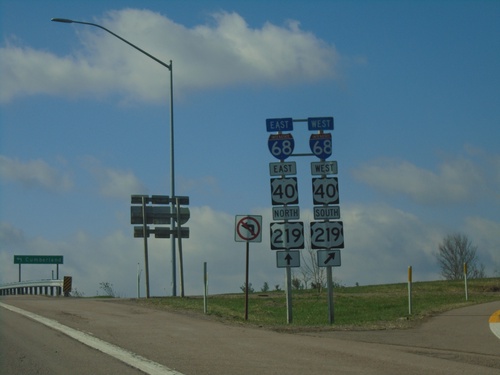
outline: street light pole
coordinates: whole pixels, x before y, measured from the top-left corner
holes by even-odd
[[[104,27],[98,24],[62,18],[52,18],[51,21],[63,23],[72,23],[88,25],[100,28],[124,42],[145,55],[167,68],[170,72],[170,167],[171,189],[171,212],[175,212],[175,183],[174,160],[174,126],[173,103],[173,67],[172,60],[167,64],[130,42]],[[175,238],[174,236],[171,237],[172,269],[172,295],[176,296],[177,292],[176,279],[176,261]],[[174,232],[175,228],[175,220],[171,220],[171,231]]]

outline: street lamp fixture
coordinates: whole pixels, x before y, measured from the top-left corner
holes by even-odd
[[[52,18],[50,21],[64,23],[71,23],[87,25],[97,27],[105,31],[129,45],[168,69],[170,73],[170,166],[171,188],[171,196],[175,198],[175,183],[174,160],[174,130],[173,107],[173,70],[172,59],[168,64],[160,60],[147,52],[101,25],[89,22],[78,21],[62,18]],[[171,237],[172,267],[172,295],[176,296],[177,292],[176,281],[176,261],[175,238]],[[175,200],[172,200],[171,207],[172,212],[175,212]],[[175,221],[171,220],[171,230],[174,231],[175,227]]]

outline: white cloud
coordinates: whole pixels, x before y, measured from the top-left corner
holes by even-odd
[[[298,22],[291,21],[285,27],[267,23],[260,28],[253,28],[237,13],[218,13],[213,16],[211,23],[188,28],[173,21],[162,15],[146,10],[125,9],[110,12],[95,21],[168,64],[172,59],[176,93],[204,88],[240,84],[289,84],[335,77],[339,56],[334,47],[319,39],[311,33],[300,29]],[[162,101],[167,94],[166,87],[169,81],[167,69],[103,31],[86,25],[54,24],[50,26],[62,33],[69,33],[76,29],[81,43],[80,51],[71,56],[59,57],[52,53],[7,43],[0,51],[0,74],[2,81],[0,88],[0,102],[7,102],[16,97],[37,94],[67,95],[96,94],[119,92],[129,99],[138,99],[146,101]]]
[[[122,171],[110,168],[103,167],[98,160],[88,157],[84,163],[86,167],[94,176],[97,180],[100,194],[107,197],[122,198],[129,199],[131,192],[140,193],[146,193],[146,188],[131,171]]]
[[[496,272],[496,276],[500,276],[500,238],[498,235],[500,232],[500,223],[476,216],[470,217],[465,220],[463,232],[465,234],[471,239],[472,243],[478,247],[477,252],[479,263],[485,264],[486,275],[493,276]]]
[[[383,192],[391,194],[400,194],[408,197],[415,202],[432,205],[438,204],[461,203],[465,201],[473,201],[491,194],[496,189],[492,189],[492,185],[497,185],[484,173],[482,165],[468,157],[460,157],[450,158],[440,164],[437,172],[421,168],[407,161],[387,158],[367,163],[353,171],[353,175],[359,180]]]
[[[46,162],[39,159],[35,160],[23,161],[0,155],[0,178],[4,180],[19,183],[28,188],[41,188],[52,191],[68,191],[73,185],[70,175],[60,172],[55,168],[51,166]]]

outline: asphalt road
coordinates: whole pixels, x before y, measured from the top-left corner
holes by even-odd
[[[78,332],[124,349],[133,358],[143,358],[159,365],[149,373],[196,375],[210,374],[247,375],[285,374],[289,375],[360,374],[406,375],[419,374],[500,374],[500,340],[489,329],[488,318],[500,308],[500,301],[452,311],[429,320],[417,328],[405,330],[341,332],[337,331],[294,334],[270,332],[264,329],[224,324],[203,318],[145,308],[113,300],[58,298],[35,296],[0,296],[0,374],[48,373],[55,374],[103,373],[110,374],[148,373],[149,370],[137,371],[119,360],[88,347],[54,328],[48,328],[28,317],[6,309],[4,305],[13,306],[57,322]]]

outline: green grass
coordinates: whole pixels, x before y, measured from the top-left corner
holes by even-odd
[[[408,297],[408,287],[407,283],[367,286],[334,288],[334,310],[335,320],[334,325],[330,327],[328,320],[328,312],[327,291],[303,290],[293,290],[292,295],[293,324],[287,324],[286,296],[284,292],[252,293],[249,297],[249,306],[248,321],[244,320],[245,310],[245,297],[244,293],[208,296],[208,317],[230,322],[263,326],[275,329],[315,329],[329,327],[334,329],[374,329],[403,328],[411,326],[430,316],[459,307],[480,303],[500,300],[500,278],[468,280],[468,301],[465,300],[464,281],[451,281],[417,282],[412,284],[412,314],[409,316]],[[133,300],[136,303],[162,309],[203,314],[204,301],[202,297],[167,297]]]

